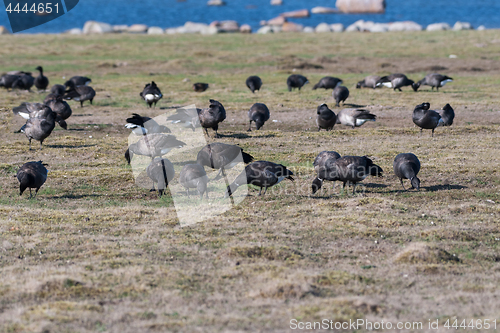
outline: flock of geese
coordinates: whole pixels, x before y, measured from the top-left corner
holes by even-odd
[[[208,197],[208,182],[225,177],[225,171],[242,162],[246,164],[245,168],[230,185],[227,181],[225,196],[230,197],[240,185],[251,184],[260,188],[259,194],[286,179],[294,181],[293,173],[283,165],[267,161],[254,161],[253,157],[236,145],[214,142],[203,147],[198,153],[196,163],[184,165],[179,176],[179,182],[190,196],[190,189],[195,189],[200,198]],[[28,139],[31,151],[31,140],[40,141],[40,150],[44,140],[50,135],[56,124],[67,130],[66,120],[73,114],[71,108],[65,100],[79,101],[82,108],[84,100],[92,103],[95,93],[90,78],[75,75],[62,85],[53,85],[43,103],[23,103],[13,109],[14,114],[19,115],[27,120],[18,132],[24,133]],[[161,125],[151,118],[134,113],[125,126],[141,138],[126,149],[125,157],[129,165],[135,155],[149,156],[151,160],[146,172],[161,196],[175,176],[174,165],[164,155],[173,149],[183,147],[185,143],[177,139],[165,125]],[[324,181],[342,181],[344,187],[352,183],[354,195],[357,183],[369,176],[382,176],[383,169],[366,156],[342,156],[334,151],[321,151],[312,163],[317,176],[312,182],[312,195],[321,189]],[[224,106],[218,101],[211,99],[208,107],[201,109],[180,108],[166,120],[174,123],[180,123],[194,131],[199,127],[203,128],[207,136],[209,127],[216,132],[214,137],[218,137],[219,124],[227,118]],[[356,84],[356,88],[378,88],[383,86],[401,91],[402,87],[411,86],[415,92],[424,84],[437,89],[452,81],[450,77],[439,74],[429,74],[417,83],[409,79],[403,74],[397,73],[382,77],[371,75]],[[336,124],[358,127],[369,121],[376,121],[376,116],[367,110],[347,107],[336,114],[324,103],[317,107],[316,122],[318,129],[332,130]],[[431,129],[433,137],[435,127],[452,125],[455,114],[452,107],[447,103],[441,110],[430,110],[430,103],[423,103],[414,107],[412,120],[421,129]],[[29,72],[15,71],[0,76],[0,88],[30,90],[34,84],[40,93],[48,88],[49,80],[43,74],[43,68],[38,66],[39,75],[35,78]],[[31,189],[35,189],[35,196],[47,178],[47,170],[41,161],[32,161],[21,166],[17,174],[20,185],[20,196],[28,187],[32,198]],[[395,175],[399,178],[404,189],[403,179],[409,179],[412,189],[420,189],[420,181],[417,177],[420,167],[420,160],[413,153],[401,153],[395,157],[393,167]],[[349,97],[349,91],[341,79],[328,76],[321,79],[312,89],[333,89],[332,95],[338,105]],[[249,126],[248,131],[252,131],[252,121],[258,131],[270,117],[269,107],[262,103],[256,103],[248,110]],[[139,96],[151,107],[155,106],[163,96],[157,84],[153,81],[146,84]],[[289,91],[300,89],[309,82],[304,75],[294,74],[289,76],[286,83]],[[249,76],[245,83],[252,93],[261,89],[263,81],[257,76]],[[194,83],[193,90],[197,92],[206,91],[210,86],[206,83]],[[213,180],[209,180],[204,167],[220,171]]]

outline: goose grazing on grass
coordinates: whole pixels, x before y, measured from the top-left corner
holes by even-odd
[[[194,83],[192,87],[195,92],[202,92],[206,91],[209,87],[209,84],[205,83]]]
[[[401,87],[410,86],[414,85],[414,81],[407,78],[406,75],[399,73],[395,73],[397,74],[392,74],[388,76],[381,77],[376,84],[376,87],[383,86],[385,86],[389,88],[393,88],[394,91],[398,90],[402,92]]]
[[[180,173],[179,179],[179,183],[186,189],[188,197],[190,188],[195,188],[200,196],[200,199],[202,199],[205,192],[208,200],[208,178],[205,171],[204,167],[199,164],[185,164]]]
[[[58,114],[58,113],[53,111],[49,103],[29,103],[24,102],[20,106],[13,108],[13,113],[22,117],[28,121],[31,117],[35,117],[38,112],[45,106],[49,107],[55,114],[55,120],[63,129],[67,129],[67,125],[65,121],[68,118],[63,118],[63,116]],[[22,132],[24,133],[24,125],[21,130],[17,131],[17,133]],[[64,113],[64,116],[68,114]],[[70,113],[71,115],[71,108]]]
[[[43,75],[43,68],[40,66],[39,66],[35,68],[39,71],[39,76],[36,77],[34,81],[34,84],[36,88],[40,91],[45,91],[47,88],[49,84],[49,81],[47,77]]]
[[[148,166],[146,171],[148,176],[153,182],[153,186],[151,191],[155,190],[154,184],[157,183],[159,198],[163,195],[165,190],[169,183],[175,176],[175,172],[173,164],[166,158],[154,158]]]
[[[134,154],[138,155],[147,156],[151,157],[152,161],[156,157],[160,157],[166,154],[171,150],[175,148],[180,148],[186,145],[185,143],[177,139],[174,135],[158,133],[153,133],[142,136],[137,142],[130,145],[125,153],[125,157],[129,165],[132,160]]]
[[[48,171],[45,167],[42,161],[34,162],[28,162],[22,165],[19,169],[17,173],[17,178],[20,184],[20,197],[27,188],[29,188],[30,194],[30,198],[32,198],[32,193],[31,189],[34,188],[35,190],[35,196],[36,196],[40,188],[45,182],[47,178]]]
[[[167,121],[171,121],[173,124],[182,122],[184,125],[184,127],[190,127],[194,132],[197,127],[201,127],[199,115],[201,109],[194,108],[190,109],[181,108],[177,109],[175,114],[171,115],[167,118]]]
[[[149,107],[152,107],[152,105],[156,106],[157,103],[163,96],[160,90],[154,81],[150,82],[152,83],[147,83],[144,88],[142,92],[140,94],[141,97],[145,100]]]
[[[200,150],[197,155],[197,163],[203,166],[206,166],[213,169],[219,170],[219,172],[215,178],[224,173],[223,169],[228,169],[232,168],[241,162],[247,164],[253,161],[254,157],[244,151],[239,146],[216,142],[207,145]]]
[[[333,90],[332,95],[336,102],[336,106],[339,107],[339,103],[342,102],[345,104],[345,100],[349,97],[349,91],[347,87],[343,86],[338,86]]]
[[[270,112],[268,108],[265,104],[261,103],[254,103],[248,112],[249,122],[249,126],[248,131],[251,131],[251,125],[252,121],[254,121],[256,125],[256,129],[259,130],[270,117]]]
[[[372,75],[365,77],[363,80],[358,82],[356,86],[357,89],[362,88],[371,88],[373,89],[377,88],[377,84],[381,77],[376,75]]]
[[[71,86],[69,82],[73,82],[74,85],[77,86],[89,85],[90,84],[92,80],[90,78],[81,76],[72,76],[67,82],[66,80],[65,86],[67,87]]]
[[[323,181],[325,177],[325,173],[329,168],[326,164],[332,163],[341,157],[341,155],[334,151],[323,151],[318,154],[313,163],[314,169],[317,174],[316,178],[313,182],[312,191],[313,195],[319,188],[316,188],[314,184],[321,184],[320,187],[322,186]]]
[[[67,125],[65,121],[67,119],[71,116],[72,112],[71,108],[67,102],[63,100],[63,95],[57,95],[49,94],[44,101],[44,104],[51,108],[57,115],[56,121],[60,124],[59,125],[65,129],[67,129]]]
[[[293,88],[298,88],[299,91],[305,84],[309,83],[308,79],[305,76],[297,74],[292,74],[287,78],[287,82],[288,90],[289,91],[291,92]]]
[[[35,79],[34,78],[31,74],[32,73],[21,73],[17,79],[12,84],[12,89],[17,89],[31,91],[31,88],[34,84]]]
[[[246,85],[251,91],[253,94],[256,90],[259,91],[262,85],[262,80],[257,76],[251,76],[246,79]]]
[[[0,81],[0,87],[2,87],[6,89],[12,88],[12,86],[14,83],[14,82],[18,80],[20,76],[18,75],[5,74],[1,76]]]
[[[284,179],[288,179],[294,182],[293,173],[284,166],[282,165],[267,161],[257,161],[246,166],[245,168],[227,188],[225,196],[227,198],[233,194],[239,186],[249,184],[260,187],[259,195],[263,195],[267,192],[267,188],[275,185],[279,183]],[[262,188],[264,188],[264,193],[262,194]]]
[[[433,137],[434,129],[439,126],[443,126],[444,124],[443,120],[439,114],[439,113],[433,110],[429,110],[431,104],[427,103],[423,103],[416,106],[413,112],[412,117],[413,122],[420,128],[420,133],[424,129],[431,129],[432,131],[431,137]]]
[[[370,175],[382,177],[383,171],[378,165],[374,164],[372,160],[365,156],[345,156],[335,160],[331,159],[327,159],[323,167],[318,174],[318,177],[313,180],[312,187],[312,192],[313,194],[320,189],[324,180],[335,181],[343,181],[343,189],[345,189],[346,184],[353,183],[353,193],[354,195],[357,183],[363,180]]]
[[[52,86],[50,90],[50,94],[57,95],[64,95],[65,91],[66,91],[66,87],[64,85],[56,84]]]
[[[409,153],[399,153],[395,158],[393,163],[393,167],[395,175],[399,178],[402,186],[404,190],[406,190],[403,183],[403,179],[409,179],[413,188],[419,190],[420,186],[420,181],[417,175],[420,169],[420,162],[416,155]]]
[[[454,80],[450,77],[443,75],[435,73],[434,73],[426,75],[422,80],[421,80],[417,82],[412,85],[414,91],[417,91],[421,85],[427,85],[432,87],[431,90],[433,90],[434,86],[438,92],[439,88],[439,87],[443,87],[446,83],[451,82]]]
[[[454,123],[453,122],[455,115],[453,108],[448,104],[447,104],[441,109],[443,110],[438,110],[438,112],[440,115],[443,121],[443,126],[450,126]]]
[[[337,121],[337,117],[333,111],[328,108],[327,104],[321,104],[317,109],[317,114],[316,123],[318,127],[318,132],[322,129],[324,129],[328,131],[333,129],[333,128]]]
[[[338,86],[342,84],[343,82],[341,79],[329,76],[328,76],[321,78],[318,83],[313,86],[312,90],[315,90],[319,88],[328,89],[334,89]]]
[[[83,108],[83,101],[90,101],[90,104],[93,104],[93,100],[96,94],[95,90],[92,87],[84,85],[76,86],[73,81],[67,81],[68,90],[64,93],[64,99],[71,100],[79,101]]]
[[[201,125],[205,130],[208,137],[208,128],[212,128],[215,132],[215,138],[219,137],[218,132],[218,124],[226,119],[226,113],[225,109],[221,103],[215,100],[210,99],[209,101],[210,103],[209,108],[204,108],[198,111],[199,120]]]
[[[126,119],[127,123],[125,126],[127,128],[132,129],[132,132],[137,135],[142,135],[154,133],[171,133],[171,130],[167,127],[163,125],[159,125],[155,120],[149,117],[141,116],[138,114],[134,113],[132,117]]]
[[[42,143],[51,133],[55,126],[57,115],[46,105],[39,103],[23,103],[21,106],[14,108],[13,112],[20,115],[24,118],[29,117],[26,123],[18,132],[23,132],[29,140],[29,148],[31,151],[31,140],[34,139],[40,142],[40,151],[42,148]],[[66,125],[63,119],[64,125],[65,127]]]
[[[353,128],[362,126],[365,122],[370,121],[376,121],[376,115],[372,114],[367,110],[361,109],[347,108],[349,109],[344,109],[339,112],[337,116],[337,124],[342,124],[347,126],[351,126]]]

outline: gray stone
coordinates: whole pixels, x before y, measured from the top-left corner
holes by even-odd
[[[164,30],[160,27],[158,27],[152,26],[154,27],[149,27],[148,31],[147,29],[147,34],[150,35],[155,35],[164,34]]]
[[[453,29],[453,30],[457,31],[464,30],[471,30],[473,29],[472,25],[468,22],[462,22],[458,21],[454,24]]]
[[[325,23],[321,23],[317,25],[315,29],[315,32],[320,33],[329,32],[333,31],[332,30],[329,24]]]
[[[410,31],[422,31],[423,27],[420,25],[412,21],[402,21],[400,22],[395,22],[390,24],[389,27],[389,31],[393,32]]]
[[[448,23],[435,23],[428,25],[426,29],[428,31],[439,31],[450,30],[451,28]]]
[[[231,20],[224,20],[226,21],[221,21],[216,25],[220,32],[225,32],[229,33],[234,32],[239,32],[239,24],[237,21]]]
[[[336,0],[336,7],[340,12],[345,13],[381,13],[385,12],[385,0]]]
[[[241,24],[239,31],[242,33],[251,33],[252,31],[252,30],[251,26],[247,24],[243,24],[242,26]]]
[[[307,33],[314,33],[315,31],[315,29],[313,27],[307,26],[303,28],[302,32]]]
[[[486,30],[486,29],[484,25],[480,25],[477,29],[479,31],[481,31]]]
[[[122,33],[127,32],[129,27],[126,25],[113,25],[113,32],[118,33]]]
[[[73,28],[71,29],[66,31],[65,33],[73,35],[79,35],[83,34],[83,33],[82,29],[78,28]],[[0,29],[1,30],[1,26]],[[1,32],[0,33],[1,35]]]
[[[316,14],[325,14],[338,13],[338,10],[334,8],[333,8],[318,6],[311,9],[311,13]]]
[[[330,27],[332,32],[343,32],[344,30],[344,25],[341,23],[337,23],[335,24],[331,24]]]
[[[206,34],[208,30],[208,25],[204,23],[199,23],[187,21],[184,25],[184,26],[178,28],[178,33],[199,33]],[[183,28],[184,29],[179,29],[179,28]]]
[[[4,35],[11,34],[9,30],[3,26],[0,26],[0,35]]]
[[[374,33],[383,32],[387,32],[389,29],[389,24],[385,23],[374,23],[369,29],[370,32]]]
[[[88,34],[97,34],[112,33],[113,29],[111,25],[107,23],[92,21],[87,21],[84,25],[83,29],[83,33]]]
[[[274,33],[277,26],[264,26],[260,28],[259,28],[257,32],[259,34],[261,34]]]
[[[273,5],[281,5],[283,4],[283,0],[271,0],[270,4]]]

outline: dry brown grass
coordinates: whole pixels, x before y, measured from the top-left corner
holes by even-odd
[[[499,112],[500,50],[497,31],[463,32],[391,34],[286,34],[259,36],[227,35],[210,37],[192,36],[1,36],[0,65],[1,70],[30,69],[42,64],[53,84],[62,82],[64,77],[80,74],[92,77],[97,94],[94,106],[74,107],[67,132],[57,128],[45,142],[43,151],[28,151],[26,137],[12,133],[24,123],[10,109],[24,101],[41,101],[45,95],[0,91],[0,332],[96,332],[289,331],[290,320],[309,321],[327,319],[340,322],[362,318],[374,321],[424,321],[451,318],[493,318],[499,314],[500,243]],[[229,115],[220,128],[223,142],[238,144],[257,158],[284,163],[297,175],[295,183],[284,181],[261,198],[254,188],[241,204],[217,218],[185,227],[179,226],[170,195],[158,200],[157,195],[135,185],[131,171],[123,156],[129,132],[123,127],[125,118],[134,112],[157,117],[173,106],[194,104],[205,107],[209,98],[221,100]],[[285,79],[295,69],[314,83],[326,74],[341,77],[352,92],[347,104],[367,106],[379,119],[355,130],[338,126],[331,132],[316,132],[314,121],[316,106],[324,101],[333,105],[330,93],[305,87],[301,92],[287,93]],[[318,196],[310,196],[314,156],[322,150],[336,150],[342,155],[368,155],[386,171],[383,179],[366,178],[355,197],[328,183]],[[414,79],[437,70],[456,79],[437,94],[426,87],[415,94],[407,88],[401,94],[385,89],[354,89],[354,84],[366,75],[404,72]],[[438,128],[433,139],[427,131],[421,137],[411,121],[412,107],[427,100],[436,109],[450,102],[457,115],[452,128]],[[34,201],[19,196],[15,172],[23,162],[41,159],[49,164],[49,178]],[[392,161],[399,152],[414,152],[422,162],[420,191],[403,192],[392,170]],[[246,111],[255,102],[265,102],[271,109],[271,119],[260,132],[246,132]],[[165,96],[156,109],[147,109],[138,94],[146,82],[156,80]],[[243,84],[246,76],[259,74],[264,82],[263,90],[253,96]],[[205,93],[192,93],[191,84],[198,81],[210,82],[210,87]]]

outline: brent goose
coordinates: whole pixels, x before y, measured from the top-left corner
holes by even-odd
[[[337,116],[337,124],[342,124],[347,126],[351,126],[353,128],[362,126],[365,122],[370,121],[376,121],[376,115],[372,114],[367,110],[361,109],[347,108],[349,109],[344,109],[339,112]]]
[[[180,122],[184,123],[184,127],[190,127],[194,132],[197,127],[201,127],[199,115],[201,109],[194,108],[190,109],[180,108],[177,109],[175,114],[171,115],[167,118],[167,121],[171,121],[173,123],[180,123]]]
[[[323,151],[318,154],[313,163],[314,170],[317,174],[316,178],[313,182],[313,194],[318,190],[314,188],[314,184],[320,182],[321,186],[324,179],[324,174],[326,170],[328,170],[327,164],[331,163],[341,157],[341,155],[334,151]]]
[[[424,129],[432,129],[432,138],[435,128],[439,126],[443,126],[444,124],[443,120],[439,114],[439,113],[433,110],[429,110],[431,104],[427,103],[423,103],[416,106],[413,112],[412,117],[413,122],[421,129],[420,132]]]
[[[75,86],[89,85],[92,80],[90,78],[81,76],[74,76],[67,81],[66,80],[65,86],[69,88],[70,84],[69,82],[73,82]]]
[[[203,166],[206,166],[213,169],[220,169],[215,179],[222,173],[224,174],[223,169],[228,169],[232,168],[242,161],[247,164],[253,161],[253,156],[243,151],[239,146],[216,142],[207,145],[200,150],[197,155],[197,163]],[[239,159],[240,154],[241,154],[243,161]]]
[[[42,161],[34,162],[28,162],[22,165],[19,169],[17,173],[17,178],[20,184],[20,197],[27,188],[29,188],[30,194],[30,198],[32,197],[32,193],[31,189],[34,188],[35,190],[35,197],[41,186],[46,182],[48,171],[45,167]]]
[[[365,156],[345,156],[334,160],[330,159],[326,160],[324,167],[319,169],[318,177],[313,180],[312,187],[312,192],[313,194],[320,189],[324,180],[335,181],[343,181],[343,188],[345,189],[346,184],[353,183],[353,193],[354,195],[357,183],[363,180],[369,175],[381,177],[383,172],[382,168],[375,164],[374,164],[372,160]]]
[[[291,74],[287,79],[287,81],[288,91],[292,91],[292,88],[298,88],[300,92],[301,87],[310,82],[308,80],[305,76],[297,74]]]
[[[31,151],[31,140],[34,139],[40,142],[40,151],[42,148],[42,143],[51,133],[55,126],[57,115],[46,105],[39,103],[23,103],[20,107],[14,108],[13,111],[15,114],[19,114],[25,118],[26,114],[26,110],[30,112],[27,112],[28,119],[26,123],[18,132],[23,132],[29,140],[29,148]]]
[[[83,102],[88,100],[93,105],[93,100],[96,94],[95,90],[92,87],[84,85],[76,86],[73,81],[69,81],[65,83],[67,83],[68,89],[64,95],[64,99],[71,100],[79,101],[83,108]]]
[[[437,91],[439,90],[439,87],[443,87],[446,83],[451,82],[454,80],[450,77],[443,75],[435,73],[434,73],[426,75],[422,80],[421,80],[417,82],[412,85],[414,91],[417,91],[421,85],[427,85],[432,87],[431,90],[433,90],[435,86]]]
[[[332,93],[332,95],[336,102],[336,106],[339,107],[339,103],[342,102],[345,104],[345,100],[347,99],[349,95],[349,91],[347,87],[343,86],[339,86],[335,87]]]
[[[175,148],[179,148],[187,144],[181,141],[176,139],[174,135],[158,133],[153,133],[145,135],[140,139],[136,142],[130,145],[125,153],[125,157],[129,165],[132,160],[134,154],[138,155],[147,156],[151,157],[152,161],[156,157],[160,157]]]
[[[443,110],[438,110],[438,112],[440,115],[443,121],[443,126],[450,126],[454,123],[453,122],[455,115],[453,108],[448,104],[447,104],[441,109]]]
[[[153,181],[153,186],[152,191],[156,190],[155,189],[154,184],[157,183],[158,192],[160,197],[164,194],[164,192],[170,181],[174,178],[175,174],[174,166],[169,160],[165,158],[161,158],[157,157],[151,161],[147,168],[147,174],[149,178]]]
[[[324,129],[328,131],[333,129],[333,128],[337,121],[337,117],[333,111],[328,108],[327,104],[321,104],[321,105],[317,107],[317,114],[316,123],[318,127],[318,132],[322,129]]]
[[[72,112],[71,108],[67,102],[63,100],[62,95],[56,95],[50,94],[44,99],[44,104],[50,107],[52,111],[56,113],[57,115],[56,121],[60,124],[59,125],[65,129],[67,129],[67,126],[65,120],[71,116]]]
[[[215,137],[219,137],[218,132],[218,124],[226,119],[226,113],[225,109],[221,103],[215,100],[209,99],[210,103],[209,108],[199,109],[197,110],[201,126],[205,129],[205,133],[206,133],[208,137],[208,128],[212,128],[215,132]]]
[[[225,197],[231,196],[238,187],[244,185],[249,184],[260,187],[259,196],[262,194],[262,188],[264,188],[264,196],[268,188],[279,183],[286,178],[294,182],[293,173],[284,166],[282,165],[267,161],[257,161],[246,166],[245,168],[227,188]]]
[[[248,131],[251,131],[251,125],[252,121],[254,121],[256,125],[256,129],[259,130],[270,117],[270,112],[268,108],[265,104],[261,103],[254,103],[248,112],[249,122],[249,126]]]
[[[49,84],[49,81],[47,77],[43,75],[43,68],[40,66],[39,66],[35,69],[39,71],[39,76],[36,77],[34,81],[34,84],[36,88],[40,91],[45,91]]]
[[[246,79],[246,85],[252,92],[253,94],[256,90],[259,91],[262,85],[262,80],[257,76],[251,76]]]
[[[399,178],[402,186],[404,190],[406,190],[403,183],[403,179],[409,179],[413,188],[419,190],[420,186],[420,181],[417,175],[420,169],[420,162],[416,155],[409,153],[399,153],[395,158],[393,163],[393,167],[395,175]]]
[[[338,86],[342,84],[343,82],[341,79],[329,76],[328,76],[321,78],[318,83],[313,86],[312,90],[315,90],[319,88],[329,89],[333,89]]]
[[[152,83],[147,83],[144,88],[142,92],[139,95],[145,100],[149,107],[151,107],[154,102],[155,107],[157,103],[163,96],[160,90],[154,81],[150,82]]]
[[[64,95],[65,91],[66,91],[66,87],[64,85],[56,84],[52,86],[50,90],[50,94],[59,95]]]
[[[35,79],[34,78],[31,74],[32,73],[21,73],[17,79],[12,84],[12,89],[17,89],[31,91],[31,88],[34,84]]]
[[[171,130],[167,127],[163,125],[159,125],[155,120],[149,117],[141,116],[134,112],[132,117],[126,119],[127,123],[125,126],[127,128],[132,129],[132,132],[137,135],[141,135],[155,133],[171,133]]]
[[[365,77],[363,80],[358,82],[356,86],[357,89],[362,88],[370,88],[374,89],[377,88],[377,83],[380,79],[382,77],[375,75],[372,75]]]
[[[381,77],[376,83],[376,87],[382,86],[382,85],[387,87],[389,88],[393,88],[394,92],[397,89],[402,92],[401,87],[408,86],[412,86],[414,83],[414,81],[407,78],[406,75],[399,73],[395,73],[397,74],[392,74],[388,76]]]
[[[193,86],[193,90],[196,92],[202,92],[206,91],[209,87],[209,84],[205,83],[194,83]]]
[[[179,183],[186,189],[188,197],[190,188],[195,188],[200,196],[200,199],[202,199],[205,192],[208,200],[208,190],[207,186],[208,182],[208,178],[204,169],[204,167],[199,164],[185,164],[180,173],[179,179]]]
[[[43,109],[43,106],[47,106],[54,112],[51,107],[49,103],[29,103],[23,102],[20,106],[13,108],[13,113],[22,117],[27,120],[32,117],[35,117],[37,112]],[[56,112],[55,120],[62,128],[67,129],[67,125],[65,121],[68,117],[64,118]],[[24,125],[21,130],[17,131],[17,133],[24,132]],[[64,115],[68,115],[65,112]],[[71,108],[70,111],[71,113]]]
[[[6,89],[12,88],[13,83],[19,79],[19,75],[17,75],[5,74],[1,76],[0,81],[0,87],[4,87]]]

